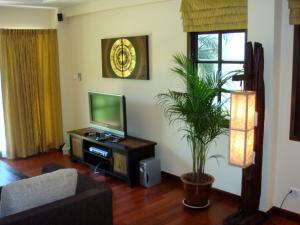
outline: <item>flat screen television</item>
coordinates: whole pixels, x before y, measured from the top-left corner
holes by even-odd
[[[111,133],[112,134],[123,138],[126,137],[127,132],[126,121],[126,106],[125,97],[122,95],[118,95],[102,93],[89,92],[88,94],[89,98],[89,102],[90,122],[94,127],[102,131]]]

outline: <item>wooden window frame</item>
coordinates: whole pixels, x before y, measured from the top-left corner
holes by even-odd
[[[289,136],[290,140],[299,141],[300,141],[300,62],[299,64],[300,58],[300,25],[295,25],[294,27],[294,31],[293,62],[292,82],[291,103],[291,107],[290,128],[290,134]]]
[[[214,64],[218,64],[218,71],[221,71],[222,65],[223,64],[244,64],[245,60],[241,61],[235,60],[222,60],[222,34],[231,33],[239,33],[244,32],[245,34],[245,46],[247,42],[247,30],[243,29],[239,29],[241,30],[231,30],[221,31],[201,32],[191,32],[189,36],[189,54],[191,58],[195,64],[203,63]],[[198,35],[202,35],[200,34],[218,34],[218,60],[199,60],[198,57],[198,43],[197,45],[198,39]]]
[[[230,30],[222,31],[202,32],[192,32],[188,33],[187,40],[188,40],[187,45],[188,43],[187,50],[188,56],[191,58],[195,65],[196,64],[203,63],[218,64],[218,71],[221,71],[222,65],[223,64],[241,64],[245,65],[245,60],[246,54],[243,61],[237,61],[239,60],[234,61],[226,60],[222,60],[222,34],[231,33],[239,33],[244,32],[245,34],[245,48],[246,50],[247,36],[247,30],[245,29],[240,29],[238,30]],[[218,60],[213,61],[215,60],[210,61],[206,60],[198,60],[198,35],[202,35],[200,34],[218,34]],[[234,81],[244,81],[241,79],[234,79]],[[219,102],[221,100],[221,96],[219,96],[218,98]],[[224,127],[229,128],[229,121],[227,126]]]

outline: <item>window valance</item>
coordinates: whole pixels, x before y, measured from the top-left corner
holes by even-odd
[[[291,25],[296,25],[300,24],[300,1],[298,0],[289,0],[289,5],[290,13],[289,20]]]
[[[181,6],[181,10],[183,23],[183,28],[185,32],[196,32],[207,31],[226,30],[247,29],[247,0],[182,0]]]

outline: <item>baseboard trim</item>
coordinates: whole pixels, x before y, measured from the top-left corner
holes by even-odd
[[[220,195],[226,196],[227,198],[234,199],[234,200],[240,202],[241,204],[242,198],[241,200],[241,196],[225,191],[220,189],[216,188],[213,187],[212,189],[213,193],[216,193]]]
[[[267,211],[267,214],[269,218],[276,215],[287,219],[295,222],[300,223],[300,214],[295,213],[290,211],[273,206],[270,210]]]
[[[180,177],[177,176],[167,172],[163,171],[161,171],[161,173],[162,177],[169,178],[176,180],[176,181],[181,182]]]
[[[225,196],[227,198],[234,199],[236,201],[241,202],[241,196],[228,192],[224,191],[220,189],[214,188],[212,188],[212,192],[219,195]],[[181,182],[180,177],[169,173],[164,171],[161,172],[163,178],[164,177],[171,179],[170,178],[176,181],[181,184]]]

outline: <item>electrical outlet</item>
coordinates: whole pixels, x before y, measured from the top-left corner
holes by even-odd
[[[300,197],[300,189],[292,187],[289,189],[292,191],[291,194],[293,197],[298,197],[296,198]]]

